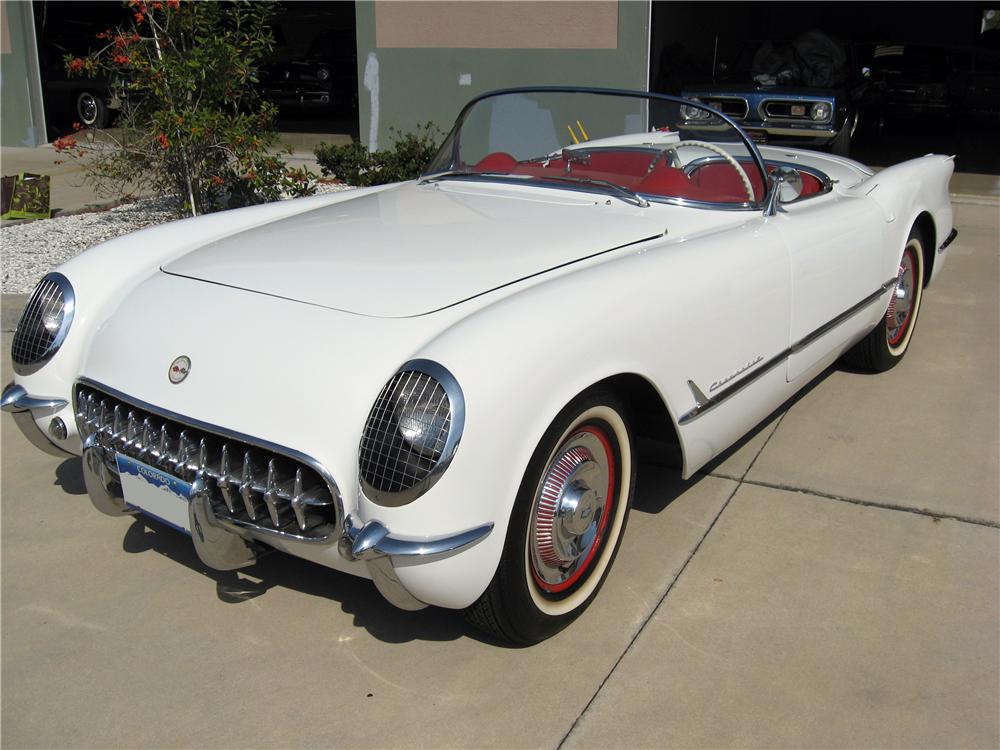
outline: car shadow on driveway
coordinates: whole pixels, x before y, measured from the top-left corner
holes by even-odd
[[[478,634],[468,628],[459,613],[431,607],[413,613],[395,608],[384,599],[369,580],[325,568],[315,563],[265,548],[255,565],[240,571],[218,571],[205,566],[198,557],[189,537],[166,525],[146,516],[136,515],[122,539],[123,551],[132,554],[155,552],[214,581],[219,601],[237,605],[263,595],[271,588],[279,587],[335,602],[354,618],[354,625],[365,629],[378,640],[391,643],[402,643],[416,640],[449,641],[466,635],[478,639]]]

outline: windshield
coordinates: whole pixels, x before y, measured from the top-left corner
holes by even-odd
[[[602,193],[643,206],[647,201],[679,202],[735,208],[756,206],[764,197],[766,182],[759,152],[731,121],[698,103],[656,94],[565,89],[520,89],[493,93],[473,101],[459,116],[458,122],[425,173],[422,180],[463,179],[528,183]]]

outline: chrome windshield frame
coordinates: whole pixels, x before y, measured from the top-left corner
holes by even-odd
[[[693,202],[702,207],[717,207],[721,209],[761,209],[768,204],[771,192],[778,188],[769,180],[764,160],[758,148],[735,120],[702,102],[689,100],[682,97],[657,93],[611,88],[568,86],[532,86],[498,89],[482,93],[469,101],[460,112],[440,151],[435,156],[431,163],[435,163],[447,144],[451,150],[450,165],[454,165],[459,159],[460,133],[466,119],[473,108],[483,100],[505,95],[543,93],[588,94],[657,100],[705,110],[734,129],[742,141],[761,176],[762,184],[766,186],[765,193],[761,201],[739,204]],[[424,172],[418,177],[421,182],[442,174],[447,170]],[[656,202],[675,202],[671,199]],[[643,194],[643,198],[653,199]]]

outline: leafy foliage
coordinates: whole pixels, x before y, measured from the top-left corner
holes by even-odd
[[[348,145],[333,145],[321,143],[315,148],[314,152],[323,174],[355,186],[364,187],[408,180],[418,177],[426,167],[438,149],[443,135],[439,128],[429,122],[417,128],[416,132],[402,133],[394,128],[390,129],[394,142],[392,149],[372,152],[356,141]]]
[[[65,57],[69,75],[102,75],[114,82],[122,105],[117,129],[85,141],[71,135],[54,143],[56,149],[75,157],[86,156],[87,176],[101,193],[123,195],[141,186],[149,186],[162,196],[176,197],[178,212],[194,215],[227,207],[274,200],[283,194],[300,195],[314,192],[313,175],[305,169],[289,169],[275,152],[274,105],[259,100],[254,89],[259,62],[272,50],[274,44],[269,24],[276,3],[239,0],[229,3],[129,0],[130,23],[98,35],[104,46],[85,58]]]

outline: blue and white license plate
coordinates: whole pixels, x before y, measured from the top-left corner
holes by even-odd
[[[116,460],[125,501],[129,505],[190,535],[189,509],[191,484],[123,454],[117,452]]]

